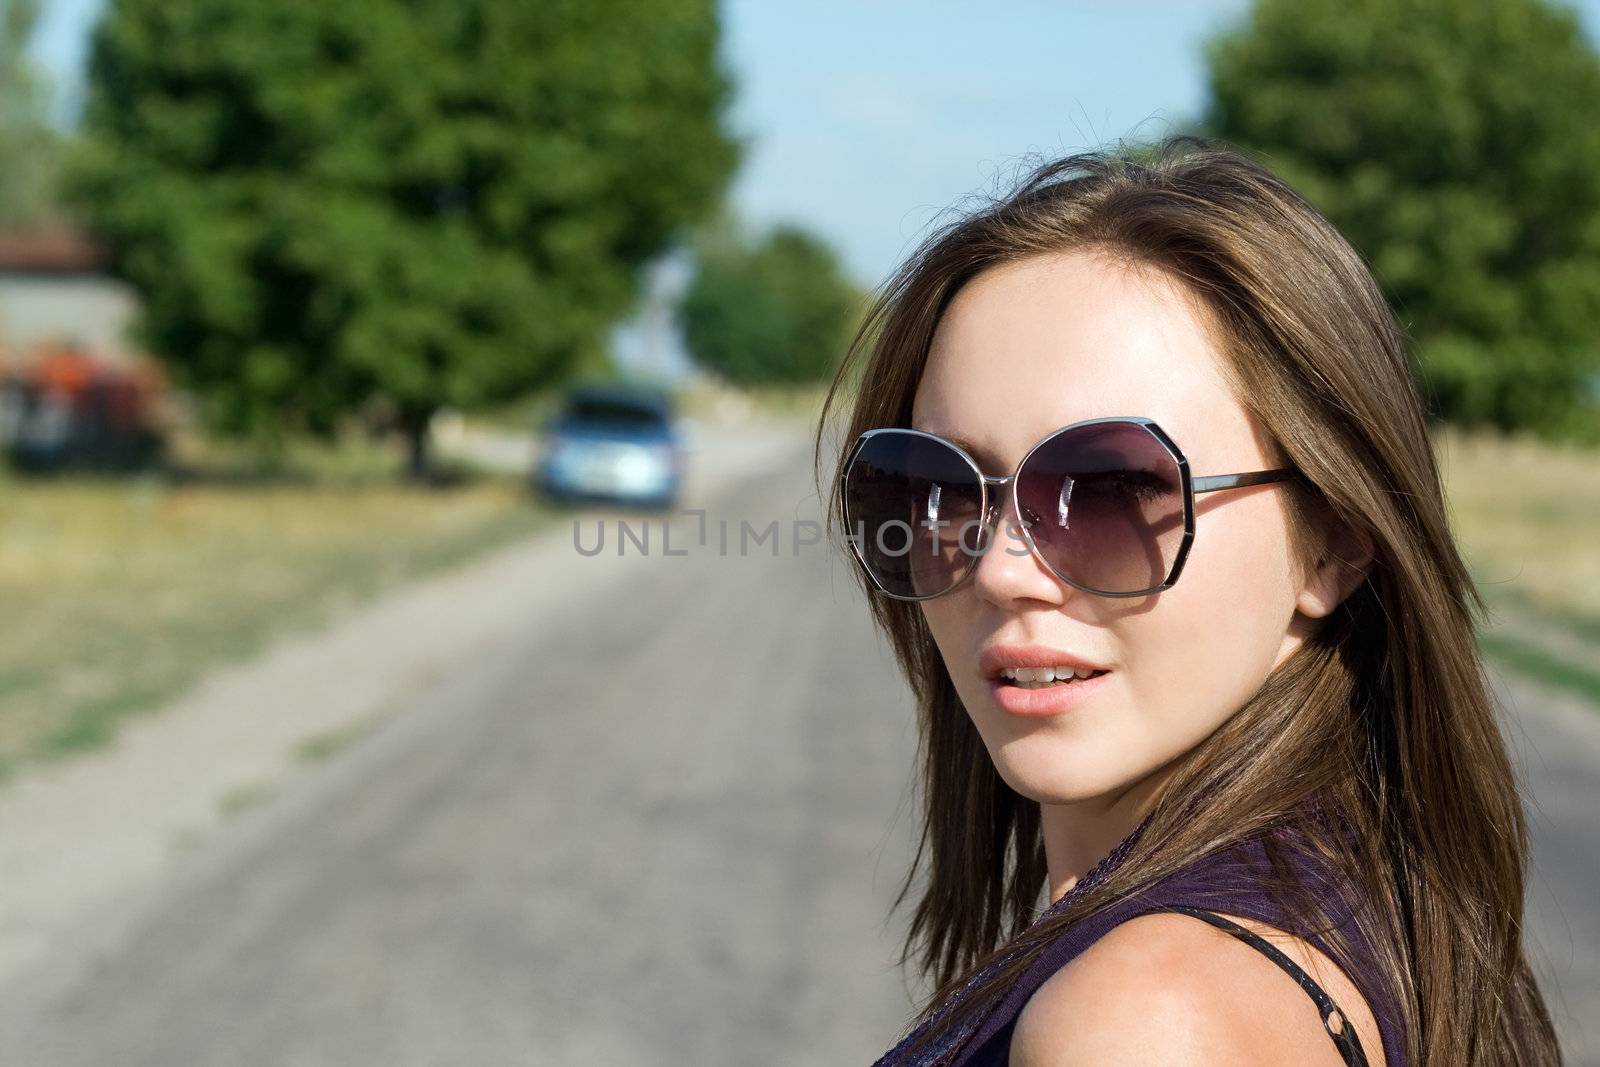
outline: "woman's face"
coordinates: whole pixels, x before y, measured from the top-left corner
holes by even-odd
[[[1195,539],[1180,579],[1171,589],[1121,600],[1084,593],[1060,581],[1005,530],[1017,517],[1008,499],[996,515],[998,538],[958,589],[920,605],[959,695],[1004,780],[1018,793],[1043,803],[1113,802],[1137,785],[1165,779],[1159,774],[1240,708],[1303,637],[1301,590],[1291,553],[1284,487],[1268,484],[1197,496]],[[1252,419],[1224,383],[1217,352],[1198,314],[1166,275],[1135,273],[1091,252],[1035,257],[989,269],[962,287],[941,319],[914,402],[912,427],[965,441],[984,473],[1007,476],[1036,440],[1067,423],[1107,416],[1145,416],[1161,425],[1187,456],[1194,476],[1261,470],[1281,465]],[[1111,670],[1077,704],[1056,715],[1023,717],[1002,709],[980,667],[980,654],[996,645],[1039,644]]]

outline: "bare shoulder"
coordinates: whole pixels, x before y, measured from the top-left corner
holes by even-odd
[[[1304,1067],[1342,1067],[1342,1058],[1323,1028],[1316,1006],[1289,974],[1255,948],[1197,918],[1159,912],[1122,922],[1041,986],[1023,1008],[1012,1035],[1010,1067],[1132,1067],[1158,1063],[1184,1067],[1296,1063]],[[1251,919],[1226,915],[1280,949],[1318,982],[1354,1025],[1371,1067],[1385,1067],[1376,1020],[1351,980],[1321,952],[1300,938]]]

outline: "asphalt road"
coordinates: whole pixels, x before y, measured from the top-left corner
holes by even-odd
[[[1600,710],[1574,697],[1541,688],[1504,671],[1495,671],[1513,759],[1531,797],[1528,816],[1533,852],[1527,899],[1529,960],[1544,992],[1566,1055],[1566,1067],[1600,1067]]]
[[[909,702],[842,562],[817,545],[793,552],[790,521],[820,517],[806,466],[799,461],[781,475],[742,482],[711,508],[708,545],[694,545],[695,518],[674,518],[674,546],[689,552],[617,565],[571,553],[571,566],[596,568],[593,594],[544,611],[531,593],[529,620],[470,669],[440,680],[375,734],[331,760],[311,786],[248,816],[232,842],[198,858],[120,948],[32,1018],[4,1062],[30,1065],[319,1064],[869,1064],[895,1038],[911,1003],[893,960],[901,927],[887,907],[909,854],[912,733]],[[1542,801],[1534,927],[1564,955],[1548,965],[1568,1017],[1599,1008],[1600,912],[1592,886],[1600,855],[1590,817],[1600,781],[1600,749],[1539,714],[1521,716],[1518,747]],[[780,522],[779,551],[738,552],[739,519]],[[1562,1021],[1577,1065],[1600,1064],[1580,1016]],[[729,554],[718,551],[719,518],[730,522]]]

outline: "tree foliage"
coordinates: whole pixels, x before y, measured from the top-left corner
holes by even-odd
[[[0,0],[0,227],[34,226],[52,221],[55,214],[55,189],[58,137],[47,122],[48,87],[26,54],[26,45],[33,32],[38,14],[37,0]]]
[[[1600,60],[1585,42],[1575,13],[1537,0],[1258,0],[1245,24],[1208,42],[1212,95],[1202,131],[1255,151],[1315,203],[1367,258],[1415,342],[1421,374],[1439,415],[1462,422],[1533,428],[1554,437],[1596,434],[1595,381],[1600,368],[1600,120]]]
[[[289,427],[327,432],[348,411],[377,397],[389,402],[413,440],[413,471],[420,473],[427,420],[441,406],[473,407],[511,398],[560,378],[603,346],[607,329],[636,299],[639,269],[714,205],[737,163],[740,147],[721,127],[733,87],[717,61],[718,27],[712,0],[633,0],[604,4],[570,0],[185,0],[113,0],[93,42],[84,144],[74,168],[76,199],[116,249],[116,267],[143,295],[145,341],[204,402],[214,427],[272,436]]]
[[[813,383],[831,374],[842,355],[856,321],[860,295],[843,271],[835,254],[825,242],[794,225],[778,225],[753,244],[724,219],[721,227],[703,238],[697,251],[697,274],[680,308],[688,347],[696,362],[740,385]]]

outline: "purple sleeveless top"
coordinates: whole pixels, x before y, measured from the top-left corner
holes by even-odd
[[[873,1067],[1007,1067],[1012,1034],[1023,1006],[1044,982],[1119,923],[1170,905],[1186,905],[1257,920],[1304,938],[1331,959],[1337,959],[1324,937],[1299,928],[1273,901],[1262,883],[1273,871],[1261,839],[1254,839],[1209,856],[1071,926],[1056,939],[987,1014],[943,1038],[914,1059],[904,1059],[902,1052],[926,1023],[910,1032]],[[1407,1067],[1401,1018],[1396,1003],[1349,908],[1350,890],[1313,857],[1293,847],[1289,835],[1276,834],[1287,862],[1320,900],[1353,949],[1349,975],[1377,1019],[1386,1067]],[[1064,895],[1036,918],[1035,923],[1055,913],[1118,866],[1144,830],[1143,822]],[[941,1017],[975,985],[981,973],[941,1006],[934,1017]],[[1315,1010],[1307,1012],[1307,1026],[1317,1026]]]

